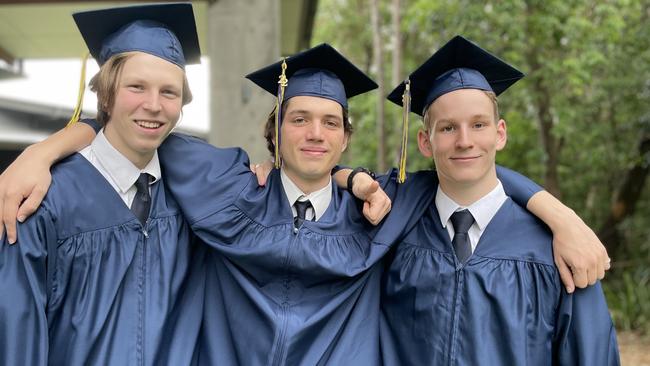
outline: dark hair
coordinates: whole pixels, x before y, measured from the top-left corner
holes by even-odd
[[[267,149],[273,157],[275,153],[275,146],[274,142],[275,132],[275,128],[276,108],[274,108],[269,115],[265,125],[264,132],[264,136],[266,140],[267,144]],[[344,131],[349,140],[353,132],[353,128],[349,120],[349,113],[346,108],[342,108],[343,120]],[[282,115],[283,117],[286,113],[290,99],[285,101],[282,105]]]

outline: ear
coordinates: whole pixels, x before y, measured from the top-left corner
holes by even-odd
[[[349,141],[350,137],[349,133],[346,132],[344,136],[344,141],[342,147],[341,152],[344,152],[347,148]]]
[[[427,158],[432,158],[433,154],[430,138],[430,134],[429,132],[424,130],[425,129],[420,129],[418,132],[418,146],[419,150],[423,156]]]
[[[497,122],[497,133],[496,150],[499,151],[503,149],[506,145],[507,141],[507,128],[505,120],[501,119]]]

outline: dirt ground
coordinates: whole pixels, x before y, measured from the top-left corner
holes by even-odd
[[[642,337],[637,334],[628,332],[618,332],[617,336],[619,345],[621,360],[621,364],[624,366],[650,366],[650,336],[646,336]]]

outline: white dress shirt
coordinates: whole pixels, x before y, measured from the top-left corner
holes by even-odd
[[[83,156],[98,170],[116,191],[122,199],[126,205],[130,208],[135,196],[137,189],[134,185],[141,173],[149,173],[154,179],[149,183],[152,184],[161,178],[161,170],[156,150],[152,159],[142,170],[138,168],[129,160],[110,144],[102,130],[101,130],[90,145],[79,152]]]
[[[304,201],[309,200],[313,208],[308,208],[305,217],[306,220],[316,220],[320,219],[330,204],[332,196],[332,181],[330,176],[327,185],[320,189],[309,194],[305,194],[286,174],[283,168],[281,170],[281,179],[285,193],[291,206],[294,218],[297,214],[294,205],[295,201]]]
[[[474,222],[468,231],[468,235],[470,240],[472,253],[473,253],[483,232],[499,209],[508,198],[499,180],[497,186],[490,192],[470,205],[466,207],[459,205],[443,192],[440,186],[438,186],[435,202],[440,218],[442,226],[446,228],[452,241],[455,233],[450,217],[454,212],[468,209],[474,218]]]

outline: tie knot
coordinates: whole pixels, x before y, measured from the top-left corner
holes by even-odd
[[[147,173],[141,173],[135,183],[135,186],[138,192],[141,192],[147,190],[148,193],[148,187],[150,180],[150,175]]]
[[[465,210],[454,212],[451,216],[451,221],[454,227],[454,230],[456,234],[462,233],[466,234],[471,226],[474,222],[474,219],[472,215],[469,211],[465,209]]]
[[[296,216],[301,219],[304,220],[306,216],[306,212],[309,207],[311,207],[311,204],[309,200],[305,200],[307,201],[297,201],[293,204],[296,210]]]

